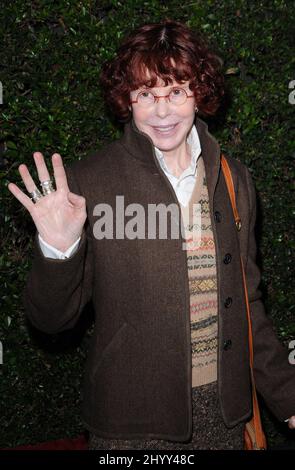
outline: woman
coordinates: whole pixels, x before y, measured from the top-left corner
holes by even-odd
[[[43,192],[42,197],[25,164],[18,168],[31,199],[10,182],[9,189],[29,211],[37,227],[34,245],[34,259],[25,290],[24,302],[27,315],[35,326],[51,334],[73,327],[87,302],[92,300],[95,312],[95,327],[85,371],[82,419],[90,434],[90,449],[242,449],[244,425],[252,413],[249,368],[248,331],[240,258],[241,253],[246,270],[254,340],[254,371],[257,388],[276,417],[282,421],[289,419],[289,427],[294,428],[295,398],[295,369],[288,362],[288,352],[278,340],[264,311],[259,289],[260,274],[255,262],[256,250],[254,232],[256,208],[254,187],[249,170],[240,161],[227,157],[236,190],[236,199],[243,226],[237,235],[227,190],[220,165],[220,148],[200,116],[214,115],[224,94],[221,62],[201,38],[183,24],[172,21],[145,25],[131,33],[122,43],[116,58],[104,65],[101,77],[102,91],[111,110],[125,125],[123,136],[92,155],[65,168],[59,153],[52,156],[56,191],[41,153],[35,151],[34,158]],[[159,224],[154,217],[156,209],[160,212]],[[160,231],[168,226],[169,234]]]

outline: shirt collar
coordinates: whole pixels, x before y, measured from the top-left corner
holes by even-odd
[[[187,142],[190,147],[191,153],[191,162],[189,166],[184,171],[180,177],[183,178],[184,176],[195,175],[197,161],[201,153],[201,149],[200,142],[197,130],[195,125],[193,125],[189,134],[188,133]],[[156,147],[154,147],[156,156],[163,171],[167,174],[176,178],[171,172],[168,167],[165,161],[163,153]]]

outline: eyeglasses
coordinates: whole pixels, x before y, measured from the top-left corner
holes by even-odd
[[[188,95],[185,89],[176,87],[173,87],[170,91],[168,95],[158,96],[160,95],[155,95],[150,91],[141,91],[137,96],[136,100],[129,102],[132,103],[136,103],[140,106],[146,108],[151,106],[161,98],[168,98],[169,102],[173,104],[178,106],[184,104],[188,98],[194,98],[194,95]]]

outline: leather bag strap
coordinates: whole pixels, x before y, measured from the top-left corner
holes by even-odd
[[[259,447],[264,448],[265,446],[265,437],[262,428],[259,408],[255,384],[253,369],[253,340],[252,327],[249,304],[248,295],[247,285],[244,267],[242,257],[240,252],[240,256],[243,278],[244,290],[246,303],[248,324],[249,348],[250,364],[250,368],[252,388],[253,416],[254,425],[257,441]],[[232,208],[236,226],[238,231],[241,229],[242,223],[237,210],[235,194],[233,181],[230,168],[227,161],[224,155],[221,153],[221,162],[222,168],[231,202]]]

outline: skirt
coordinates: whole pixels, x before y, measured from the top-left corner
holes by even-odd
[[[117,449],[122,450],[147,450],[151,449],[166,450],[243,450],[244,446],[244,436],[245,422],[237,424],[234,428],[227,428],[222,418],[219,404],[217,386],[217,381],[197,387],[192,388],[192,417],[193,426],[191,439],[185,442],[181,442],[158,439],[130,439],[126,440],[101,437],[91,433],[89,435],[89,450],[113,450]]]

